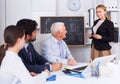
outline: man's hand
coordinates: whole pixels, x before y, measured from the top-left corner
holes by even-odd
[[[42,72],[46,72],[48,75],[49,77],[50,75],[50,71],[47,69],[46,69]]]
[[[62,67],[62,63],[56,62],[58,63],[53,63],[52,66],[52,71],[56,71],[61,69]]]
[[[68,60],[67,64],[72,66],[77,64],[77,61],[74,59],[68,59]]]
[[[37,74],[33,72],[30,72],[31,77],[32,76],[36,76]]]

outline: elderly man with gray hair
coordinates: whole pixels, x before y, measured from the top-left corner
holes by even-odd
[[[56,22],[52,24],[51,29],[52,36],[51,36],[43,42],[42,47],[42,54],[44,57],[44,58],[53,63],[58,62],[59,62],[65,65],[76,65],[77,63],[77,62],[73,57],[71,53],[63,39],[66,38],[66,32],[67,34],[66,28],[63,22]]]

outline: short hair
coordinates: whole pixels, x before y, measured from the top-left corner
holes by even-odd
[[[107,11],[106,7],[102,4],[101,4],[97,6],[96,9],[99,8],[104,9],[102,10]]]
[[[60,27],[64,25],[64,23],[62,22],[56,22],[52,24],[51,28],[51,32],[53,35],[57,33],[57,32],[61,30],[62,27]]]
[[[22,19],[18,21],[16,25],[17,26],[18,26],[24,29],[25,31],[25,35],[29,34],[30,36],[32,33],[36,28],[38,24],[37,23],[35,20],[27,19]]]

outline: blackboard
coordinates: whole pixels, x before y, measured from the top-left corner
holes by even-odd
[[[52,24],[52,23],[57,22],[64,22],[66,27],[67,32],[66,37],[64,40],[68,45],[85,45],[85,36],[84,21],[84,17],[40,17],[41,33],[45,33],[43,34],[48,33],[50,33],[50,28]]]

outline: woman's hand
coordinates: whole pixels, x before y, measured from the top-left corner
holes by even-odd
[[[102,36],[98,34],[93,34],[95,35],[91,35],[95,38],[98,39],[102,39]]]
[[[88,38],[91,38],[92,36],[92,34],[90,32],[88,35]]]

